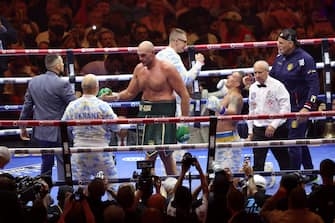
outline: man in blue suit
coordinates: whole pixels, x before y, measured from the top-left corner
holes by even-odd
[[[68,81],[61,79],[61,75],[64,71],[64,66],[62,56],[55,54],[50,54],[45,56],[45,66],[48,72],[35,77],[30,81],[25,95],[25,99],[20,116],[20,120],[27,120],[31,119],[40,120],[59,120],[61,119],[67,105],[72,101],[76,99],[74,90]],[[33,128],[32,138],[31,140],[33,144],[41,148],[56,147],[61,146],[61,136],[59,127],[45,126],[37,126]],[[42,155],[42,159],[41,174],[52,176],[52,168],[54,164],[54,155]],[[58,154],[56,155],[57,161],[57,169],[58,180],[64,181],[64,172],[62,156]],[[26,140],[30,139],[25,127],[21,127],[21,131],[20,135],[21,139]]]

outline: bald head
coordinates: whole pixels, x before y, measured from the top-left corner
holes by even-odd
[[[154,46],[152,42],[148,41],[145,41],[141,42],[138,46],[138,51],[149,52],[154,52]]]
[[[258,60],[260,61],[256,61],[254,64],[254,68],[255,66],[260,67],[267,71],[269,71],[269,65],[266,61],[262,60]]]
[[[155,59],[155,51],[153,43],[149,41],[144,41],[139,44],[137,52],[140,60],[142,64],[150,69],[150,68],[152,64]]]
[[[83,94],[96,95],[99,89],[99,84],[97,79],[95,75],[91,74],[86,74],[88,75],[85,75],[82,81],[81,88],[82,86]]]
[[[254,75],[256,82],[257,80],[260,84],[264,84],[269,74],[269,65],[266,61],[262,60],[260,60],[255,62],[253,67],[254,71]]]
[[[7,163],[9,163],[9,162],[11,158],[11,153],[9,151],[7,147],[1,146],[0,147],[0,169],[4,168]]]

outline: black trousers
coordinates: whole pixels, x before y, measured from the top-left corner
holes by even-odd
[[[290,169],[290,158],[287,147],[267,147],[265,148],[253,148],[254,161],[254,165],[253,167],[254,171],[264,171],[264,166],[268,149],[272,149],[271,150],[277,161],[281,170],[286,170]],[[259,127],[253,126],[253,141],[265,141],[270,140],[287,139],[288,134],[288,130],[286,124],[286,123],[277,128],[272,138],[265,137],[265,133],[266,127]]]

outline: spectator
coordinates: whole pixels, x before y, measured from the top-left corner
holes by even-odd
[[[11,158],[11,153],[9,152],[7,147],[1,146],[0,147],[0,169],[2,169],[10,162]]]
[[[37,35],[35,40],[38,47],[42,41],[45,41],[49,43],[49,47],[60,47],[62,43],[63,38],[67,35],[68,35],[68,31],[66,33],[67,23],[66,19],[64,15],[58,12],[55,12],[48,17],[48,30],[40,33]]]
[[[320,164],[320,173],[322,180],[322,185],[314,185],[313,189],[308,198],[308,202],[310,210],[321,216],[325,223],[333,223],[335,216],[335,185],[333,179],[335,172],[335,162],[330,159],[323,159]]]
[[[188,161],[182,163],[182,169],[176,184],[174,188],[174,194],[173,198],[168,205],[167,210],[167,214],[169,218],[168,222],[174,223],[175,222],[180,222],[191,223],[199,222],[203,223],[206,222],[206,218],[208,206],[208,186],[206,178],[199,163],[197,159],[193,157],[192,161],[188,160]],[[192,207],[192,195],[190,189],[184,186],[182,186],[182,182],[185,176],[187,171],[189,171],[191,165],[194,166],[199,173],[200,177],[202,193],[202,198],[199,206],[195,208]]]
[[[208,208],[207,218],[206,222],[208,223],[212,223],[227,222],[231,216],[231,214],[229,210],[228,210],[226,197],[229,189],[234,186],[233,185],[230,176],[226,170],[222,170],[215,173],[214,179],[210,186],[210,191],[209,195]]]
[[[57,198],[58,202],[56,205],[51,205],[53,206],[48,207],[48,223],[57,223],[61,215],[64,211],[65,200],[70,197],[73,193],[74,192],[73,187],[67,185],[63,185],[58,188]]]
[[[323,222],[322,218],[308,209],[307,202],[307,196],[305,190],[299,186],[295,186],[290,192],[288,196],[288,210],[278,210],[268,211],[267,207],[267,202],[270,202],[271,198],[265,203],[261,212],[265,219],[266,220],[272,223],[293,222],[316,223],[321,223]],[[285,194],[285,189],[280,193]],[[278,196],[278,192],[277,194],[272,196]]]
[[[11,44],[17,42],[17,31],[13,28],[12,24],[7,21],[3,16],[0,16],[0,48],[3,49],[8,49]],[[3,77],[4,74],[3,74],[8,68],[8,61],[6,57],[0,57],[0,77]],[[4,91],[3,90],[3,86],[1,84],[0,88],[0,92]]]
[[[262,223],[261,217],[258,214],[254,213],[250,213],[246,212],[244,208],[245,206],[245,200],[242,192],[241,192],[234,187],[231,187],[227,195],[227,206],[229,210],[230,210],[232,215],[228,222],[229,223],[243,223],[247,222],[254,223]]]

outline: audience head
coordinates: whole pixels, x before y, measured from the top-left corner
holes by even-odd
[[[133,185],[128,183],[124,183],[120,185],[117,192],[117,201],[124,209],[128,209],[132,207],[134,203],[135,197],[135,189]]]
[[[123,223],[125,218],[125,213],[123,209],[120,206],[116,205],[108,205],[104,210],[104,223]]]
[[[302,178],[299,174],[295,173],[291,173],[283,176],[282,177],[280,182],[280,186],[284,187],[286,190],[288,195],[289,193],[290,195],[291,190],[296,187],[301,185],[303,183],[303,179]]]
[[[100,178],[94,178],[88,185],[88,196],[94,200],[101,200],[101,197],[105,194],[106,190],[106,185],[104,180]]]
[[[177,179],[173,177],[167,177],[162,183],[163,186],[167,194],[168,195],[172,193],[176,183],[177,183]]]
[[[88,74],[86,75],[85,75],[82,81],[81,85],[83,92],[83,94],[90,95],[97,95],[97,94],[99,90],[99,83],[95,75],[93,74]]]
[[[0,169],[2,169],[9,163],[11,158],[11,154],[8,149],[7,147],[1,146],[0,147]]]
[[[333,160],[329,159],[325,159],[321,161],[320,166],[320,175],[324,177],[331,178],[335,175],[335,162]]]
[[[289,195],[288,200],[288,205],[289,209],[303,209],[307,207],[308,205],[307,200],[307,196],[305,191],[304,188],[300,187],[301,186],[296,186],[296,187],[292,189]]]
[[[216,172],[215,175],[212,185],[212,190],[214,193],[214,195],[226,195],[229,189],[232,184],[230,175],[224,170],[223,170]]]
[[[226,201],[227,199],[227,207],[233,212],[237,212],[243,210],[245,205],[245,201],[243,193],[235,188],[236,187],[230,187],[229,192],[228,190]]]
[[[74,191],[72,186],[67,185],[63,185],[59,187],[57,195],[57,199],[60,206],[63,207],[65,202],[65,199],[71,195]]]
[[[258,174],[256,174],[253,176],[255,184],[256,185],[258,189],[265,190],[266,190],[267,181],[266,180],[264,177]]]
[[[192,202],[192,195],[189,188],[184,186],[180,186],[176,188],[174,199],[171,204],[172,204],[173,207],[182,209],[186,210],[191,208]]]
[[[0,191],[7,191],[16,192],[17,190],[15,178],[11,175],[7,173],[1,173],[0,176]]]
[[[141,223],[163,223],[164,221],[163,215],[161,211],[155,208],[153,208],[147,207],[149,208],[145,208],[141,216]]]
[[[157,209],[163,213],[165,212],[165,207],[166,201],[165,197],[164,197],[160,194],[159,193],[151,195],[147,201],[147,207],[149,208],[153,208]]]

